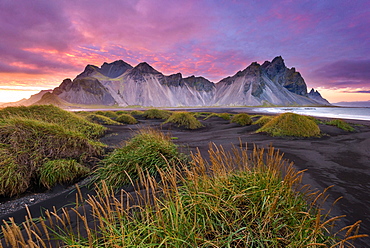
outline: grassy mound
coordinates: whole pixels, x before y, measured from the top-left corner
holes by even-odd
[[[119,111],[115,111],[115,114],[118,116],[122,114],[129,114],[130,112],[131,111],[117,110]]]
[[[258,120],[253,123],[254,124],[258,125],[262,127],[263,126],[275,117],[271,116],[261,116]]]
[[[126,124],[135,124],[139,122],[130,114],[122,114],[118,116],[116,120],[118,122]]]
[[[38,170],[38,174],[40,178],[40,183],[45,187],[49,189],[59,183],[71,183],[75,179],[87,175],[90,171],[90,169],[80,164],[74,159],[60,159],[58,160],[51,160],[44,163]]]
[[[130,114],[133,115],[143,115],[144,113],[144,111],[136,110],[130,111]]]
[[[232,114],[226,113],[210,113],[203,119],[206,120],[212,117],[219,117],[225,120],[230,120],[232,118]]]
[[[12,196],[23,192],[30,186],[40,184],[36,181],[39,177],[39,169],[46,161],[64,159],[74,159],[82,163],[86,162],[92,157],[99,156],[102,154],[104,145],[92,138],[103,132],[105,129],[98,125],[89,122],[75,115],[51,106],[33,106],[28,108],[23,107],[0,110],[1,117],[0,122],[0,161],[0,195]],[[17,109],[20,109],[17,115]]]
[[[203,127],[203,125],[196,119],[192,113],[186,112],[175,112],[162,124],[169,123],[173,123],[178,125],[178,127],[183,127],[187,129],[197,129]]]
[[[94,138],[99,137],[105,132],[106,128],[100,125],[95,124],[90,122],[84,118],[78,115],[61,109],[55,106],[51,105],[39,105],[35,106],[31,106],[27,107],[23,106],[19,107],[8,107],[0,110],[0,120],[3,119],[3,120],[22,117],[28,119],[43,121],[48,123],[52,123],[64,126],[66,129],[82,133],[83,134],[90,138]]]
[[[355,130],[351,125],[344,121],[339,119],[334,119],[336,120],[331,120],[325,123],[325,124],[338,127],[339,128],[346,131],[353,132]]]
[[[166,168],[169,164],[176,163],[183,157],[178,151],[176,145],[170,141],[170,137],[165,135],[161,132],[149,129],[142,129],[121,148],[117,149],[104,159],[103,159],[100,167],[94,172],[95,176],[95,181],[99,182],[99,181],[104,180],[109,187],[117,188],[130,183],[130,177],[133,181],[138,179],[138,167],[151,175],[156,175],[158,168]]]
[[[231,123],[236,123],[242,126],[251,125],[253,121],[252,120],[250,116],[248,114],[244,113],[241,113],[234,115],[231,120]]]
[[[119,116],[118,115],[116,112],[112,111],[96,111],[92,113],[95,113],[93,114],[105,116],[111,119],[115,119]]]
[[[148,119],[167,119],[171,114],[171,112],[169,111],[157,109],[149,109],[145,111],[144,110],[143,117],[144,117]]]
[[[321,134],[320,130],[317,124],[312,120],[304,116],[292,113],[285,113],[277,116],[256,131],[257,133],[264,132],[270,135],[280,137],[284,136],[299,137],[319,137]]]
[[[96,123],[102,125],[122,125],[122,123],[116,121],[106,116],[97,114],[90,114],[86,116],[86,119],[94,123]]]
[[[51,221],[55,214],[48,214],[48,219],[28,220],[32,223],[24,226],[30,236],[26,239],[19,236],[21,226],[6,224],[3,229],[5,240],[25,246],[28,240],[40,240],[40,236],[59,241],[58,247],[190,247],[348,247],[352,247],[349,241],[367,235],[356,235],[359,227],[359,222],[342,229],[345,233],[344,237],[329,235],[330,226],[341,217],[331,218],[316,206],[315,202],[322,202],[327,196],[322,192],[310,193],[310,198],[299,190],[302,174],[294,169],[293,164],[287,164],[282,160],[283,156],[271,148],[268,152],[256,149],[252,152],[236,148],[226,153],[221,146],[209,149],[211,165],[199,154],[193,155],[193,162],[180,172],[174,168],[159,172],[161,180],[157,181],[141,170],[140,175],[142,188],[136,188],[135,193],[127,193],[127,197],[106,196],[110,194],[103,182],[97,196],[91,196],[87,201],[89,211],[79,209],[76,219],[72,219],[68,211],[64,211],[59,221]],[[47,235],[43,235],[44,230],[32,224],[37,221],[42,221],[41,226],[50,225],[49,229],[45,228]],[[79,222],[81,231],[69,228]]]

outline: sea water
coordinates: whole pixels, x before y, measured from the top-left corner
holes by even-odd
[[[323,117],[343,119],[367,120],[370,120],[370,108],[352,107],[272,107],[270,108],[254,108],[253,111],[261,113],[283,113],[290,112],[298,114],[311,116],[318,117]]]

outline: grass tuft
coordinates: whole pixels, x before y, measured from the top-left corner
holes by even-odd
[[[135,124],[139,122],[130,114],[122,114],[118,116],[116,120],[118,122],[126,124]]]
[[[258,120],[253,123],[254,124],[259,125],[261,127],[263,126],[274,118],[273,116],[261,116]]]
[[[316,123],[305,116],[300,115],[292,113],[284,113],[275,117],[255,132],[258,133],[263,132],[272,136],[285,137],[283,136],[298,137],[320,137],[321,135],[320,129]]]
[[[148,119],[166,119],[170,117],[171,113],[172,112],[164,110],[156,109],[149,109],[145,111],[144,110],[143,117],[144,117]]]
[[[92,113],[95,113],[93,114],[105,116],[109,118],[114,120],[118,117],[118,113],[117,113],[113,111],[96,111]]]
[[[150,175],[157,175],[158,168],[162,169],[167,168],[169,164],[176,163],[183,159],[183,155],[179,153],[175,144],[171,142],[171,138],[161,132],[151,129],[140,129],[138,133],[129,140],[126,143],[122,148],[115,149],[111,154],[101,161],[101,164],[94,173],[96,182],[104,180],[107,185],[115,189],[127,184],[130,183],[130,177],[133,181],[138,179],[137,167],[145,171]]]
[[[250,116],[248,114],[244,113],[241,113],[234,115],[231,120],[231,123],[236,123],[242,126],[251,125],[253,121],[252,120]]]
[[[86,119],[94,123],[96,123],[102,125],[122,125],[122,123],[116,121],[106,116],[97,114],[90,114],[86,116]]]
[[[0,167],[0,195],[11,196],[22,193],[30,186],[41,184],[35,180],[39,178],[37,175],[39,169],[47,160],[74,159],[81,163],[85,163],[93,157],[102,155],[104,145],[94,139],[106,129],[99,125],[91,123],[73,114],[52,106],[33,106],[31,107],[8,108],[0,110],[0,161],[2,161]]]
[[[192,113],[186,112],[175,112],[162,124],[169,123],[173,123],[178,125],[178,127],[183,127],[187,129],[198,129],[204,126],[196,119]]]
[[[342,120],[338,119],[333,119],[335,120],[331,120],[325,123],[328,125],[335,126],[341,129],[349,132],[353,132],[355,129],[348,123]]]
[[[38,174],[40,178],[40,183],[46,188],[50,189],[57,184],[62,183],[70,183],[77,178],[85,176],[90,172],[90,169],[80,164],[74,159],[60,159],[56,160],[51,160],[44,163],[38,170]]]
[[[130,111],[130,114],[133,115],[143,115],[144,113],[144,111],[137,110],[134,110]]]
[[[23,106],[17,107],[8,107],[0,110],[0,120],[3,119],[4,120],[14,118],[23,118],[61,125],[65,128],[69,130],[74,131],[81,133],[85,135],[89,138],[95,138],[99,137],[103,135],[106,129],[105,127],[90,122],[84,118],[74,113],[69,112],[52,105],[36,105],[27,107]]]

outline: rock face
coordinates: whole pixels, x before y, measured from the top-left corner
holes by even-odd
[[[308,92],[308,96],[311,100],[312,99],[322,104],[323,105],[330,105],[330,104],[326,99],[322,98],[321,94],[316,90],[314,90],[313,87],[309,93]]]
[[[238,72],[233,76],[222,79],[219,83],[214,83],[202,77],[193,76],[184,78],[181,73],[173,74],[168,76],[164,75],[145,62],[141,63],[134,67],[121,60],[109,64],[105,63],[100,67],[89,65],[73,81],[69,79],[64,80],[60,86],[54,89],[53,93],[63,100],[69,103],[129,106],[137,105],[142,106],[165,107],[188,106],[248,106],[271,105],[330,105],[317,91],[307,94],[307,87],[301,75],[293,68],[287,68],[282,57],[276,57],[270,62],[266,61],[262,66],[255,62],[242,71]]]

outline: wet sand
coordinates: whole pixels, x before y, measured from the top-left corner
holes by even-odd
[[[172,137],[177,137],[173,140],[184,153],[199,150],[206,157],[210,141],[229,150],[232,145],[238,146],[240,142],[247,143],[251,149],[254,145],[267,148],[271,145],[285,154],[283,157],[293,162],[298,170],[307,170],[304,175],[303,184],[310,184],[313,189],[323,190],[329,186],[335,185],[327,191],[330,195],[324,207],[328,208],[338,197],[344,196],[332,209],[332,215],[346,215],[339,224],[337,228],[354,223],[358,220],[362,221],[360,233],[370,234],[370,121],[357,121],[347,120],[351,123],[362,124],[355,126],[356,132],[347,132],[332,126],[320,125],[321,131],[327,135],[320,138],[299,139],[287,138],[276,138],[261,134],[253,133],[259,127],[254,125],[243,127],[217,117],[212,117],[202,122],[206,126],[197,130],[185,130],[170,124],[161,125],[162,120],[150,120],[140,119],[140,123],[136,125],[112,126],[101,141],[113,148],[118,146],[132,135],[134,131],[141,127],[149,125],[170,133]],[[73,201],[75,190],[56,189],[55,196],[48,196],[47,200],[38,202],[30,206],[34,218],[44,208],[50,208],[55,204],[58,208]],[[25,213],[24,208],[14,212],[0,215],[0,221],[11,216],[19,223],[24,219]],[[370,247],[370,238],[356,239],[356,247]],[[203,112],[236,112],[240,109],[212,109],[198,109]],[[87,189],[83,189],[86,194],[93,193]]]

